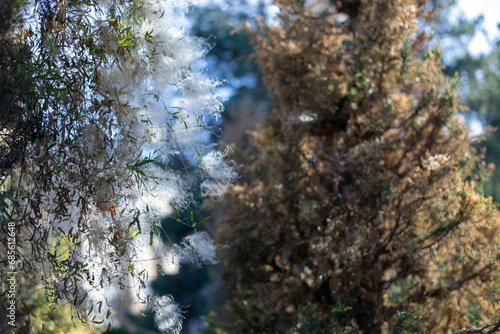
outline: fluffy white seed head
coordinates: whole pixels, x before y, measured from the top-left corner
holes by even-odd
[[[211,239],[210,235],[206,232],[197,232],[184,238],[180,246],[178,245],[174,245],[175,249],[179,254],[182,262],[189,262],[196,266],[200,266],[203,264],[215,264],[219,261],[216,260],[216,249],[222,246]]]
[[[224,190],[231,186],[238,176],[234,168],[227,163],[224,158],[228,157],[229,147],[223,152],[215,151],[211,152],[204,156],[200,164],[200,166],[205,173],[204,181],[201,184],[201,191],[203,196],[220,197],[223,195]],[[231,160],[229,163],[233,163]]]
[[[165,296],[153,298],[153,304],[152,302],[153,310],[156,312],[154,317],[155,325],[160,332],[178,334],[182,329],[182,324],[184,317],[182,314],[183,312],[180,306],[174,301],[173,297],[169,295],[165,295]]]
[[[183,15],[195,0],[142,0],[140,8],[128,14],[125,2],[102,0],[95,2],[96,9],[88,16],[82,10],[83,19],[89,19],[92,39],[109,61],[102,64],[96,71],[96,89],[83,92],[83,96],[101,95],[106,98],[105,108],[83,113],[79,125],[65,134],[76,137],[72,146],[53,147],[53,151],[60,149],[65,154],[56,162],[65,168],[53,176],[50,189],[40,194],[41,205],[44,209],[43,225],[35,233],[36,240],[44,240],[49,235],[60,236],[60,230],[66,234],[81,234],[81,242],[76,245],[68,261],[87,264],[88,275],[69,288],[64,277],[49,275],[51,263],[46,259],[39,259],[43,272],[39,278],[59,287],[61,294],[83,295],[88,291],[105,290],[127,276],[137,277],[137,286],[141,287],[151,272],[140,263],[140,257],[150,257],[162,265],[181,259],[200,265],[216,263],[215,251],[218,246],[205,232],[197,233],[184,239],[181,246],[175,244],[171,257],[164,251],[149,255],[144,246],[167,249],[155,232],[160,215],[170,214],[172,207],[185,208],[194,201],[192,179],[182,171],[169,169],[168,163],[176,159],[213,150],[215,145],[210,141],[211,129],[204,124],[211,118],[218,118],[223,108],[222,99],[217,89],[221,82],[208,78],[203,58],[208,50],[208,44],[202,39],[191,36],[182,19]],[[227,158],[227,151],[223,152],[212,151],[204,156],[199,166],[202,172],[201,190],[204,196],[218,197],[238,177]],[[161,332],[179,333],[182,327],[182,311],[169,295],[155,300],[155,320]],[[125,13],[118,23],[131,32],[134,41],[133,47],[123,47],[108,15],[116,5]],[[93,307],[101,295],[89,296],[79,306],[81,314]],[[37,174],[37,166],[32,166],[32,176]],[[126,22],[124,18],[130,15],[134,17]],[[65,159],[66,154],[74,159]]]

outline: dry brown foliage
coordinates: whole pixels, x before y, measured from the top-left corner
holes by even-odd
[[[220,223],[220,241],[228,241],[231,251],[226,253],[230,258],[222,261],[228,286],[227,327],[233,333],[443,333],[497,322],[500,285],[498,274],[499,219],[491,199],[481,196],[481,184],[489,169],[471,146],[473,140],[459,112],[458,78],[450,80],[443,74],[439,48],[431,48],[426,32],[430,16],[424,1],[407,0],[315,1],[276,1],[280,9],[277,26],[258,23],[256,29],[248,28],[257,49],[255,56],[276,106],[255,136],[260,153],[256,161],[245,166],[255,181],[235,188],[228,197],[225,216]]]

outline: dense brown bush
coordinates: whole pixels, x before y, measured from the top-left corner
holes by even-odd
[[[445,333],[498,321],[500,282],[498,275],[499,219],[495,205],[481,195],[481,184],[489,170],[470,144],[474,141],[459,114],[458,78],[450,80],[443,75],[439,48],[430,46],[426,31],[431,15],[425,2],[416,0],[304,1],[276,1],[280,9],[278,25],[257,24],[257,30],[249,30],[257,50],[255,56],[276,106],[255,136],[260,155],[246,162],[246,173],[251,173],[254,181],[240,185],[227,198],[226,213],[220,224],[220,239],[230,245],[229,258],[222,261],[228,288],[226,327],[233,333]]]

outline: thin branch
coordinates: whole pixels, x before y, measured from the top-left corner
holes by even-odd
[[[489,324],[481,328],[473,328],[456,331],[451,334],[470,334],[474,333],[483,334],[492,334],[500,331],[500,321],[498,322]],[[493,328],[485,333],[483,332],[492,326],[494,326]]]

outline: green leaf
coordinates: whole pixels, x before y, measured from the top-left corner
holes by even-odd
[[[79,304],[81,305],[88,295],[88,293],[86,293],[81,300]]]
[[[142,170],[136,169],[135,170],[136,173],[141,175],[145,177],[146,177],[146,175]]]
[[[118,41],[118,44],[121,46],[125,47],[130,45],[132,43],[130,42],[126,42],[126,39],[122,39]]]
[[[137,214],[134,218],[133,222],[135,222],[139,231],[140,232],[141,232],[141,228],[140,224],[139,215],[141,213],[137,213]]]
[[[131,16],[129,16],[124,22],[118,25],[118,29],[120,29],[130,20]]]
[[[138,167],[151,163],[156,161],[153,159],[146,159],[142,161],[137,163],[133,166]]]
[[[202,224],[207,221],[210,217],[211,216],[208,216],[202,220],[197,224],[198,226]]]
[[[67,91],[69,89],[68,87],[64,88],[57,88],[50,86],[48,86],[47,89],[48,91],[56,93],[59,92]]]

